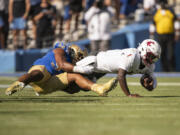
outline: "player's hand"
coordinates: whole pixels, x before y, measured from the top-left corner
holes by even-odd
[[[132,98],[136,97],[135,98],[139,97],[143,97],[138,94],[131,94],[127,96],[130,97],[134,97]]]

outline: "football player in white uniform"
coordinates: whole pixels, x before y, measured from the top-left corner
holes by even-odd
[[[96,56],[89,56],[76,63],[77,66],[81,66],[85,68],[90,65],[94,67],[93,70],[94,72],[103,73],[118,73],[118,77],[117,78],[122,89],[125,94],[126,95],[130,97],[139,97],[139,95],[137,94],[131,94],[127,85],[126,79],[126,75],[129,74],[143,74],[140,81],[143,87],[145,87],[147,90],[152,91],[157,86],[157,82],[155,77],[153,74],[155,67],[154,63],[157,62],[160,57],[161,53],[161,49],[159,44],[154,40],[150,39],[146,39],[137,47],[139,48],[131,48],[119,50],[111,50],[103,52],[99,52]]]

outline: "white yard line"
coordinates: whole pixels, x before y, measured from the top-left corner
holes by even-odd
[[[180,86],[180,83],[176,82],[160,82],[156,85],[161,86]],[[128,85],[137,86],[142,85],[140,83],[136,82],[129,82]]]
[[[159,81],[158,86],[180,86],[180,83],[176,82],[160,82]],[[129,82],[128,85],[133,86],[139,86],[142,85],[138,82]],[[5,84],[0,84],[0,88],[6,88],[10,86],[11,85]],[[26,86],[29,88],[30,88],[30,86]]]
[[[0,88],[7,88],[11,85],[6,84],[0,84]],[[30,88],[29,84],[27,87],[26,85],[26,88]]]

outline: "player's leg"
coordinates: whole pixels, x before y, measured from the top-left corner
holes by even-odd
[[[91,90],[99,94],[99,95],[103,95],[112,90],[117,83],[116,79],[112,79],[108,82],[104,84],[100,85],[101,84],[96,84],[85,78],[79,74],[71,73],[65,73],[67,72],[52,76],[49,79],[43,83],[36,83],[35,85],[31,85],[35,91],[38,95],[44,94],[48,94],[53,92],[61,90],[66,91],[66,90],[70,84],[74,83],[80,87],[81,89],[86,90]],[[67,92],[72,94],[78,92],[77,90],[75,91],[68,90]]]
[[[42,72],[38,70],[35,70],[29,73],[27,73],[21,76],[18,80],[19,81],[14,82],[10,87],[6,89],[6,95],[11,95],[16,92],[21,90],[27,85],[32,82],[36,82],[41,80],[43,78],[43,74]]]
[[[35,71],[31,71],[30,73],[27,73],[21,76],[18,80],[20,82],[22,82],[26,85],[32,82],[37,82],[42,80],[44,76],[42,72],[39,70],[33,70]]]
[[[93,72],[93,73],[86,75],[82,75],[87,78],[93,82],[95,83],[96,81],[103,77],[106,73],[101,73]]]
[[[95,92],[99,94],[100,96],[104,96],[105,95],[115,87],[117,83],[117,79],[115,78],[111,79],[111,80],[104,84],[98,84],[94,83],[91,81],[83,77],[82,75],[78,74],[68,73],[67,78],[69,83],[71,82],[75,82],[79,87],[86,90],[90,90]]]
[[[43,72],[45,71],[44,68],[46,67],[42,66],[34,66],[28,71],[29,72],[21,76],[18,80],[19,81],[14,82],[10,87],[6,89],[6,95],[11,95],[16,92],[21,90],[27,85],[30,83],[44,81],[42,80],[46,80],[48,79],[50,75],[47,75]]]
[[[40,83],[31,83],[30,85],[32,86],[36,93],[36,95],[47,94],[57,91],[59,91],[63,90],[63,91],[67,88],[69,84],[67,78],[67,73],[65,73],[67,72],[56,75],[51,76],[50,78],[44,81],[40,81]]]

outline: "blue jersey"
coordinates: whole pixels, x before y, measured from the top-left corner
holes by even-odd
[[[54,48],[54,49],[49,52],[44,56],[41,58],[36,60],[33,64],[34,65],[44,65],[49,73],[52,75],[56,75],[65,72],[62,70],[58,70],[58,67],[56,62],[55,57],[53,50],[57,48],[62,48],[65,52],[66,61],[71,63],[72,62],[70,57],[68,53],[68,47],[65,45],[60,44],[62,43],[57,43]]]

